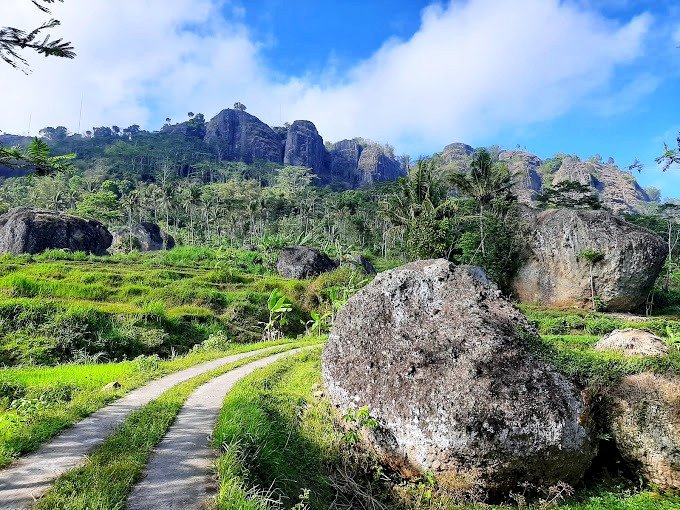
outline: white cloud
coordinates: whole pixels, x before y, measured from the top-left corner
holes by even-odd
[[[680,25],[678,25],[675,29],[672,36],[673,43],[677,46],[680,46]]]
[[[219,15],[221,2],[206,0],[96,0],[69,0],[53,10],[63,24],[63,35],[74,42],[79,54],[74,62],[57,59],[32,59],[33,74],[26,77],[6,66],[0,68],[4,109],[0,130],[23,132],[31,113],[34,128],[60,124],[76,129],[81,92],[85,95],[83,130],[89,126],[138,123],[153,130],[164,117],[183,118],[188,110],[204,112],[208,117],[239,100],[248,105],[249,111],[272,124],[303,117],[313,121],[327,140],[361,135],[395,144],[399,150],[412,151],[416,147],[436,148],[454,140],[469,140],[490,135],[506,127],[519,128],[560,115],[607,89],[614,71],[642,54],[644,40],[652,21],[647,13],[619,25],[575,4],[553,0],[472,0],[443,5],[435,4],[423,11],[420,29],[407,41],[389,40],[372,56],[341,77],[331,71],[322,76],[278,77],[260,59],[261,46],[240,22],[226,21]],[[9,7],[3,2],[0,13],[3,24],[34,24],[36,16],[30,8]],[[639,82],[637,92],[652,85]]]

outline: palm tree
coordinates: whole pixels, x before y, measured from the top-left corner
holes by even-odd
[[[450,176],[451,183],[458,193],[473,200],[478,208],[478,216],[480,235],[480,251],[485,255],[485,245],[484,216],[486,207],[499,196],[508,195],[515,182],[506,164],[501,162],[494,162],[489,152],[485,149],[480,149],[473,156],[468,171],[464,173],[455,173]]]

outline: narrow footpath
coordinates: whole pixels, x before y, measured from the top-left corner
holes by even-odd
[[[69,429],[61,433],[42,446],[35,452],[22,457],[10,466],[0,471],[0,510],[19,510],[29,507],[50,488],[51,484],[64,472],[84,464],[89,452],[104,441],[126,418],[131,412],[142,407],[158,397],[166,391],[180,383],[221,366],[282,347],[275,346],[216,359],[163,377],[133,391],[116,401],[102,408]]]
[[[201,386],[188,398],[173,424],[164,438],[157,446],[150,459],[142,479],[133,489],[127,501],[127,510],[180,510],[203,509],[207,507],[208,500],[215,492],[217,485],[212,475],[217,452],[212,447],[210,438],[226,396],[236,383],[257,369],[264,367],[288,355],[300,352],[303,348],[288,351],[255,361],[220,376]]]

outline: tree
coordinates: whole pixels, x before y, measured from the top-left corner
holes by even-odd
[[[120,204],[119,200],[115,193],[103,189],[97,192],[85,194],[82,198],[76,205],[75,211],[78,215],[99,220],[106,222],[113,222],[118,221],[122,218]]]
[[[235,102],[237,103],[234,103],[233,108],[236,110],[242,111],[246,111],[247,108],[246,107],[243,103],[239,102]]]
[[[50,34],[43,36],[44,32],[61,24],[57,19],[51,19],[38,27],[27,32],[21,29],[10,27],[0,27],[0,58],[14,68],[27,72],[28,62],[18,53],[22,50],[27,49],[32,50],[47,57],[53,56],[71,59],[75,57],[74,49],[70,42],[66,42],[61,39],[50,40]],[[61,2],[64,0],[30,0],[42,13],[51,14],[49,8],[45,4],[51,4],[57,1]]]
[[[601,203],[598,195],[589,186],[576,181],[567,180],[558,183],[551,187],[546,188],[535,198],[539,203],[549,208],[593,209],[601,209]]]
[[[121,130],[119,126],[115,125],[114,124],[111,128],[112,132],[117,136],[120,134]]]
[[[589,269],[589,275],[591,294],[592,311],[597,311],[598,305],[597,297],[595,292],[594,277],[594,266],[605,258],[604,253],[596,250],[588,249],[581,252],[577,255],[577,258],[584,260],[588,263]]]
[[[477,204],[480,238],[480,248],[482,255],[486,255],[486,245],[484,227],[484,215],[486,207],[494,200],[502,196],[511,196],[511,190],[515,183],[512,175],[504,162],[494,161],[487,149],[480,149],[474,153],[467,172],[452,174],[450,178],[453,186],[460,195],[470,198]]]
[[[678,146],[677,150],[668,146],[668,144],[664,143],[664,152],[662,155],[655,159],[656,163],[662,166],[662,170],[665,171],[673,165],[680,165],[680,132],[676,140]]]
[[[28,169],[33,171],[37,175],[46,175],[58,172],[67,171],[70,167],[70,160],[75,159],[75,154],[69,154],[57,156],[51,156],[49,146],[43,141],[35,137],[34,140],[25,148],[20,147],[6,148],[0,147],[0,165],[11,168]]]

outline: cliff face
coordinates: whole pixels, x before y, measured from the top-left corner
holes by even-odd
[[[558,157],[543,161],[537,156],[528,152],[519,150],[505,150],[498,154],[499,160],[507,164],[516,181],[515,192],[520,202],[535,206],[535,199],[542,189],[553,186],[564,181],[575,181],[588,186],[597,193],[604,207],[616,213],[629,212],[643,212],[647,204],[652,201],[645,191],[639,186],[633,175],[622,170],[612,163],[605,163],[595,160],[582,161],[572,156]],[[441,173],[464,170],[473,151],[472,147],[461,143],[453,143],[445,147],[443,151],[435,155]]]
[[[295,166],[301,166],[311,168],[317,175],[324,172],[326,163],[326,151],[322,137],[319,135],[315,126],[312,122],[305,120],[296,120],[288,129],[285,145],[284,161],[284,165]]]
[[[260,160],[283,163],[283,146],[279,136],[266,124],[254,116],[243,111],[231,109],[225,109],[208,122],[204,141],[216,149],[220,160],[227,161],[241,161],[249,163]]]

